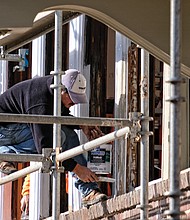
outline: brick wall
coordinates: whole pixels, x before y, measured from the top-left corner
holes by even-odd
[[[98,219],[105,220],[136,220],[140,218],[140,209],[135,207],[140,204],[140,187],[137,187],[135,190],[117,197],[116,198],[112,198],[104,202],[91,206],[89,209],[85,208],[81,209],[78,211],[70,213],[64,213],[60,214],[59,220],[94,220]],[[167,218],[163,215],[165,210],[169,210],[169,199],[164,196],[165,192],[169,191],[169,181],[167,180],[161,181],[163,180],[159,179],[149,183],[149,204],[151,207],[149,210],[149,220],[162,220]],[[181,215],[181,219],[190,219],[190,168],[181,172],[180,176],[181,184],[180,189],[181,187],[182,194],[180,198],[181,202],[181,206],[180,210],[185,214]],[[52,220],[49,217],[48,220]]]

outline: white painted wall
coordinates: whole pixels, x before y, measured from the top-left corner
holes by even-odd
[[[8,74],[7,75],[8,67],[8,63],[9,62],[5,61],[0,60],[0,94],[2,94],[7,88],[7,82],[8,84],[7,80]]]
[[[5,185],[0,186],[0,220],[11,220],[11,202],[12,186],[12,182],[9,183]],[[0,60],[0,94],[2,94],[7,88],[7,79],[8,63],[9,62]],[[0,178],[4,176],[5,175],[0,172]]]
[[[69,68],[72,68],[77,69],[86,77],[87,83],[87,95],[89,98],[90,90],[90,68],[88,67],[84,67],[83,61],[84,55],[84,27],[85,15],[82,15],[78,17],[69,22]],[[75,188],[74,183],[74,178],[73,178],[71,173],[69,173],[69,202],[68,207],[69,205],[69,211],[75,211],[80,209],[81,207],[81,196],[77,189]],[[85,116],[83,117],[89,116],[89,105],[87,104],[79,104],[77,105],[72,107],[71,110],[71,114],[78,117],[81,116]],[[78,134],[80,138],[80,142],[83,143],[87,141],[80,131],[79,130]]]
[[[165,179],[169,178],[170,166],[169,167],[170,161],[170,143],[169,139],[170,135],[170,102],[165,101],[170,97],[170,84],[165,82],[166,81],[170,78],[170,66],[164,63],[163,80],[163,125],[162,130],[163,128],[162,139],[162,167],[161,176],[164,180]],[[181,96],[185,98],[186,101],[181,103],[181,110],[180,108],[181,114],[181,145],[180,168],[181,170],[185,169],[189,167],[189,114],[189,80],[190,79],[186,78],[186,82],[181,84]]]
[[[125,36],[121,34],[118,32],[116,32],[115,43],[115,94],[114,113],[114,117],[117,118],[124,118],[124,119],[128,118],[127,108],[128,102],[128,48],[129,46],[131,41]],[[113,151],[114,159],[113,164],[114,162],[113,171],[113,178],[117,180],[116,181],[113,185],[113,193],[114,195],[118,195],[122,193],[126,193],[126,180],[126,171],[125,173],[126,167],[126,141],[124,137],[120,139],[114,141],[114,146]]]
[[[41,216],[42,217],[48,217],[49,215],[49,202],[50,198],[49,191],[49,183],[50,179],[49,174],[44,174],[38,171],[37,172],[31,173],[30,176],[30,204],[29,219],[32,220],[39,220]],[[46,40],[45,35],[42,36],[32,41],[32,78],[37,77],[45,76],[45,46]],[[36,162],[31,162],[31,165],[35,163]]]

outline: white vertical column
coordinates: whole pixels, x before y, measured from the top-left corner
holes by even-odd
[[[89,72],[89,68],[84,68],[84,62],[83,64],[84,54],[84,27],[85,15],[82,15],[72,20],[69,24],[69,68],[72,69],[77,69],[84,75],[87,80],[87,97],[89,94],[90,83]],[[88,105],[86,104],[78,104],[71,109],[74,115],[77,116],[87,116],[88,112]]]
[[[85,77],[87,81],[87,95],[89,98],[90,90],[90,71],[89,67],[84,68],[83,60],[84,56],[84,27],[85,15],[82,15],[78,17],[69,22],[69,68],[72,69],[78,69]],[[75,211],[81,208],[81,196],[77,189],[74,186],[74,179],[71,174],[70,172],[69,174],[69,197],[69,207],[70,211]],[[89,114],[89,105],[87,104],[79,104],[70,108],[72,114],[78,117],[81,116],[88,116]],[[80,138],[81,143],[82,142],[86,141],[85,140],[84,136],[79,132],[77,132]]]
[[[0,94],[1,94],[7,89],[8,79],[7,81],[8,75],[8,62],[6,61],[0,60]]]
[[[168,179],[169,177],[169,167],[170,159],[169,154],[170,156],[169,147],[169,136],[170,128],[169,130],[170,124],[170,102],[165,101],[168,99],[168,98],[170,94],[170,84],[165,82],[167,81],[170,75],[170,66],[164,63],[163,74],[163,111],[162,118],[163,116],[162,123],[163,121],[162,128],[162,158],[161,175],[162,179]]]
[[[29,219],[32,220],[39,220],[41,216],[45,218],[49,216],[49,198],[50,200],[49,193],[49,174],[43,174],[38,171],[37,172],[31,173],[30,176],[30,204]],[[46,39],[45,35],[42,36],[32,41],[32,78],[37,77],[45,76],[45,45]],[[31,162],[32,165],[36,162]]]
[[[11,220],[11,212],[12,206],[11,208],[12,186],[12,182],[9,183],[5,185],[1,185],[0,188],[0,219],[3,220]],[[0,94],[2,94],[7,88],[7,81],[8,75],[7,77],[8,67],[8,62],[6,61],[2,61],[1,59],[0,64]],[[0,178],[4,176],[4,174],[0,173]]]
[[[10,182],[8,183],[0,186],[0,200],[1,198],[0,205],[0,219],[3,220],[12,220],[11,211],[12,211],[12,207],[11,203],[12,205],[11,199],[12,201],[12,182]],[[4,174],[0,173],[0,178],[5,176]]]
[[[164,62],[163,75],[163,113],[162,118],[163,116],[162,124],[163,122],[162,131],[163,129],[162,136],[162,164],[161,171],[162,169],[161,175],[162,179],[168,179],[169,177],[169,166],[170,160],[167,158],[170,158],[170,150],[169,146],[170,144],[169,140],[170,126],[170,102],[165,101],[169,98],[170,92],[170,84],[165,82],[167,81],[170,75],[170,66],[165,63]],[[182,97],[185,97],[186,102],[182,102],[181,105],[181,123],[183,127],[181,134],[181,143],[182,147],[181,154],[181,158],[183,158],[184,159],[180,161],[180,170],[188,168],[189,160],[189,133],[188,135],[189,127],[189,96],[189,83],[187,78],[185,84],[181,84],[181,93]]]
[[[115,68],[115,100],[114,113],[114,117],[119,118],[127,118],[127,100],[128,92],[127,94],[128,67],[128,49],[130,42],[125,36],[117,32],[116,35],[116,42],[115,49],[116,47],[115,61],[116,59]],[[113,175],[117,182],[114,185],[114,190],[113,190],[115,195],[119,195],[125,193],[126,193],[126,159],[126,151],[127,147],[126,144],[126,140],[123,138],[120,139],[115,141],[114,152],[114,165]]]
[[[36,77],[37,76],[45,76],[45,41],[46,37],[47,36],[43,35],[32,41],[32,78]]]
[[[184,97],[186,101],[181,103],[181,110],[180,108],[181,114],[181,122],[182,126],[181,133],[181,147],[180,151],[182,160],[180,160],[180,171],[189,167],[189,79],[186,77],[184,77],[185,83],[182,83],[180,87],[181,87],[181,93],[182,97]]]

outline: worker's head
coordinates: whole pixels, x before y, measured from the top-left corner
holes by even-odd
[[[74,69],[70,69],[64,72],[66,73],[62,76],[62,84],[65,86],[66,90],[63,89],[62,95],[62,99],[63,104],[67,107],[70,107],[75,104],[83,103],[87,103],[86,88],[86,80],[85,78],[78,70]],[[65,95],[63,95],[64,94],[65,92]]]

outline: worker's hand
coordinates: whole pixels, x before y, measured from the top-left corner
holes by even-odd
[[[92,140],[100,137],[104,135],[104,133],[96,126],[80,126],[82,130],[88,139],[88,140]]]
[[[78,178],[84,182],[97,182],[98,180],[98,178],[94,172],[93,172],[88,168],[84,166],[82,166],[78,164],[77,164],[73,170],[72,172],[74,172],[78,177]]]
[[[21,200],[21,210],[23,213],[24,211],[26,215],[29,215],[29,195],[24,195]]]

